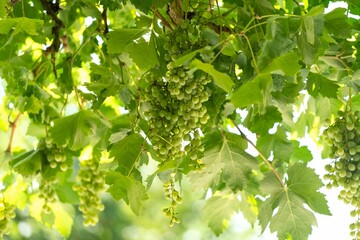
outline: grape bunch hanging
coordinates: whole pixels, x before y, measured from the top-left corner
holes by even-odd
[[[351,204],[355,208],[351,213],[352,217],[356,217],[356,221],[350,225],[351,232],[350,232],[353,239],[360,239],[360,112],[353,113],[349,111],[344,112],[340,111],[334,123],[325,130],[324,131],[324,137],[330,146],[330,158],[335,159],[332,163],[325,166],[325,168],[328,173],[323,177],[330,182],[327,185],[328,188],[335,187],[341,187],[342,189],[339,194],[338,198],[348,204]]]
[[[104,206],[101,201],[100,195],[100,191],[104,190],[105,186],[105,171],[100,169],[98,162],[94,159],[90,159],[81,162],[80,169],[78,174],[77,179],[79,183],[72,188],[79,194],[80,201],[79,210],[83,213],[84,221],[84,226],[92,225],[96,225],[99,220],[98,213],[104,210]]]
[[[211,81],[211,77],[207,74],[201,71],[194,71],[187,65],[176,66],[175,61],[186,52],[195,50],[201,47],[205,44],[201,39],[197,39],[194,43],[189,36],[197,30],[188,21],[184,21],[180,26],[166,36],[167,41],[164,46],[166,52],[164,57],[167,62],[167,71],[165,76],[157,76],[152,72],[148,72],[144,77],[146,87],[144,87],[142,96],[147,108],[144,114],[149,124],[149,137],[158,156],[165,161],[178,158],[188,154],[193,161],[193,167],[197,170],[201,170],[202,164],[201,160],[203,148],[199,144],[200,129],[210,119],[204,104],[209,98],[210,92],[206,86]],[[183,149],[182,147],[183,141],[191,142]]]

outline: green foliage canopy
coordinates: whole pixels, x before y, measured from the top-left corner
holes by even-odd
[[[354,1],[349,1],[347,9],[339,8],[325,13],[330,1],[264,0],[249,1],[161,0],[144,1],[100,0],[54,0],[9,1],[0,0],[0,78],[5,92],[0,107],[1,192],[0,211],[0,229],[4,235],[14,209],[28,209],[34,219],[57,230],[65,238],[70,237],[75,207],[79,205],[87,224],[95,224],[97,220],[96,211],[101,212],[104,206],[96,200],[99,192],[106,191],[116,200],[124,200],[136,215],[140,215],[155,177],[163,182],[170,206],[164,209],[165,215],[171,218],[170,224],[179,223],[177,205],[186,200],[181,197],[182,180],[189,177],[194,189],[212,192],[203,209],[208,225],[216,235],[221,235],[226,227],[225,222],[236,212],[241,211],[251,224],[259,224],[263,232],[268,227],[281,239],[303,240],[307,238],[316,224],[315,213],[330,215],[325,196],[318,190],[325,185],[315,171],[307,166],[308,161],[316,161],[307,147],[300,144],[300,139],[307,134],[323,148],[323,158],[329,157],[329,148],[321,139],[325,119],[334,120],[339,110],[359,110],[359,23],[348,14],[360,15],[360,6]],[[194,110],[183,107],[191,117],[168,115],[166,111],[153,114],[180,126],[182,120],[193,126],[184,128],[187,132],[178,139],[180,154],[170,159],[163,154],[172,152],[176,132],[170,131],[171,139],[164,139],[161,134],[170,126],[160,121],[156,134],[148,115],[154,108],[146,94],[148,88],[159,101],[156,106],[160,109],[181,109],[182,97],[172,97],[171,81],[178,82],[178,78],[169,78],[169,74],[192,76],[196,85],[202,76],[210,81],[201,86],[207,94],[203,99],[182,87],[175,96],[183,94],[191,99]],[[181,28],[186,28],[185,38],[189,46],[168,45],[172,33]],[[200,102],[206,113],[197,118],[201,124],[191,121],[198,113],[195,107]],[[151,174],[146,175],[144,169],[155,162],[158,168]],[[148,73],[158,80],[156,87],[145,80]],[[255,141],[243,133],[249,131],[255,134]],[[90,197],[82,194],[91,185]],[[91,201],[97,210],[86,210]],[[177,52],[173,60],[168,53]],[[13,195],[14,188],[21,193]],[[34,180],[40,187],[33,186]]]

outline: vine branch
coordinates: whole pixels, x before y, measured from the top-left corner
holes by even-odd
[[[21,113],[19,113],[16,117],[14,121],[10,121],[10,119],[8,119],[8,121],[10,125],[11,130],[10,137],[7,149],[6,148],[6,152],[11,153],[13,140],[14,138],[15,132],[17,127],[17,123],[21,116]]]
[[[260,157],[270,169],[274,174],[282,186],[286,191],[287,187],[283,181],[280,175],[277,170],[273,167],[269,160],[265,157],[253,142],[246,136],[235,122],[234,120],[231,120],[235,127],[243,138],[257,151]]]
[[[109,28],[107,22],[107,8],[104,8],[104,9],[101,15],[102,19],[104,23],[104,29],[103,34],[106,36],[109,31]]]
[[[161,14],[156,8],[152,8],[151,10],[155,15],[155,16],[159,18],[165,27],[170,28],[168,29],[173,30],[173,28],[170,24]]]

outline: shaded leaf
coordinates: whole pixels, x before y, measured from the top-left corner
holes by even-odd
[[[218,237],[226,228],[228,224],[227,223],[231,217],[240,207],[240,203],[236,196],[232,194],[227,195],[214,196],[206,201],[203,211],[204,217],[205,215],[205,220],[208,224],[211,229]]]
[[[305,164],[301,163],[297,163],[291,167],[288,171],[288,175],[289,179],[287,183],[289,189],[293,192],[300,196],[305,202],[307,204],[311,207],[314,211],[322,214],[331,215],[324,195],[317,190],[324,186],[318,175],[315,173],[313,169],[308,168]]]
[[[309,72],[308,77],[307,86],[307,90],[308,92],[311,96],[316,97],[320,94],[325,97],[337,98],[337,92],[340,86],[336,84],[332,81],[317,73],[315,73]]]
[[[337,37],[343,38],[347,38],[351,36],[351,32],[350,27],[347,21],[347,18],[346,13],[347,9],[343,8],[335,8],[335,9],[328,13],[324,16],[325,20],[324,24],[326,28],[329,32]]]
[[[227,133],[226,135],[219,137],[212,135],[214,138],[210,143],[205,143],[205,155],[203,159],[205,166],[201,173],[190,174],[192,182],[199,188],[207,188],[214,184],[219,184],[221,175],[223,180],[233,191],[240,190],[246,187],[249,182],[251,181],[253,172],[258,170],[258,164],[256,159],[244,151],[241,138],[239,135]]]
[[[149,30],[147,29],[120,29],[118,30],[112,31],[107,34],[109,35],[107,35],[109,39],[107,43],[108,45],[108,53],[120,53],[124,52],[127,46],[132,43],[143,35]]]
[[[271,75],[267,74],[261,74],[257,76],[256,77],[256,78],[246,83],[236,90],[234,92],[231,97],[231,101],[234,105],[234,107],[239,108],[241,108],[249,106],[249,105],[264,102],[268,97],[270,90],[272,86],[272,80]]]
[[[127,46],[127,50],[129,53],[134,62],[142,69],[146,69],[154,67],[159,64],[159,62],[154,42],[154,34],[151,34],[150,41],[148,42],[144,41],[136,42],[138,43],[133,42]]]
[[[110,150],[110,158],[114,157],[114,160],[118,162],[119,170],[122,174],[126,175],[130,174],[140,157],[143,152],[143,147],[145,140],[141,135],[133,133],[127,136],[113,145]]]
[[[212,76],[215,83],[218,86],[227,92],[230,92],[234,84],[232,80],[227,74],[220,72],[215,69],[213,65],[206,63],[204,63],[197,59],[195,59],[191,62],[190,66],[196,68],[205,72],[211,75]]]
[[[15,157],[11,159],[9,163],[14,169],[16,171],[24,176],[36,175],[41,168],[41,164],[44,158],[44,155],[42,151],[38,150],[32,150],[27,152],[26,152]]]
[[[96,135],[98,128],[105,126],[104,122],[98,118],[98,117],[95,113],[88,110],[82,110],[75,114],[65,117],[54,120],[54,126],[48,130],[53,140],[56,144],[60,146],[68,144],[69,149],[76,151],[86,146],[91,143],[95,145],[99,140],[100,136]]]
[[[106,183],[110,186],[107,191],[112,195],[115,200],[119,200],[123,199],[130,207],[135,214],[138,215],[140,214],[140,210],[142,206],[142,202],[148,199],[147,192],[145,188],[142,183],[129,176],[125,176],[115,171],[110,171],[106,177]]]

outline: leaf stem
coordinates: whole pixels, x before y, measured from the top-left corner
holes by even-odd
[[[25,17],[25,13],[24,0],[21,0],[22,8],[22,16]]]
[[[10,137],[7,149],[6,148],[6,152],[11,153],[13,140],[14,139],[14,135],[17,127],[17,123],[21,116],[21,111],[16,117],[14,121],[12,121],[8,120],[10,125],[11,130]]]
[[[274,168],[270,162],[262,153],[252,141],[248,138],[246,136],[235,122],[234,120],[231,120],[236,129],[237,129],[242,137],[257,151],[260,157],[264,162],[270,169],[274,174],[279,181],[282,186],[286,191],[287,187],[283,181],[280,175],[276,169]]]
[[[245,33],[240,34],[246,39],[248,45],[253,59],[254,65],[255,70],[257,74],[261,74],[260,73],[255,57],[253,50],[251,46],[251,44],[248,38]]]

